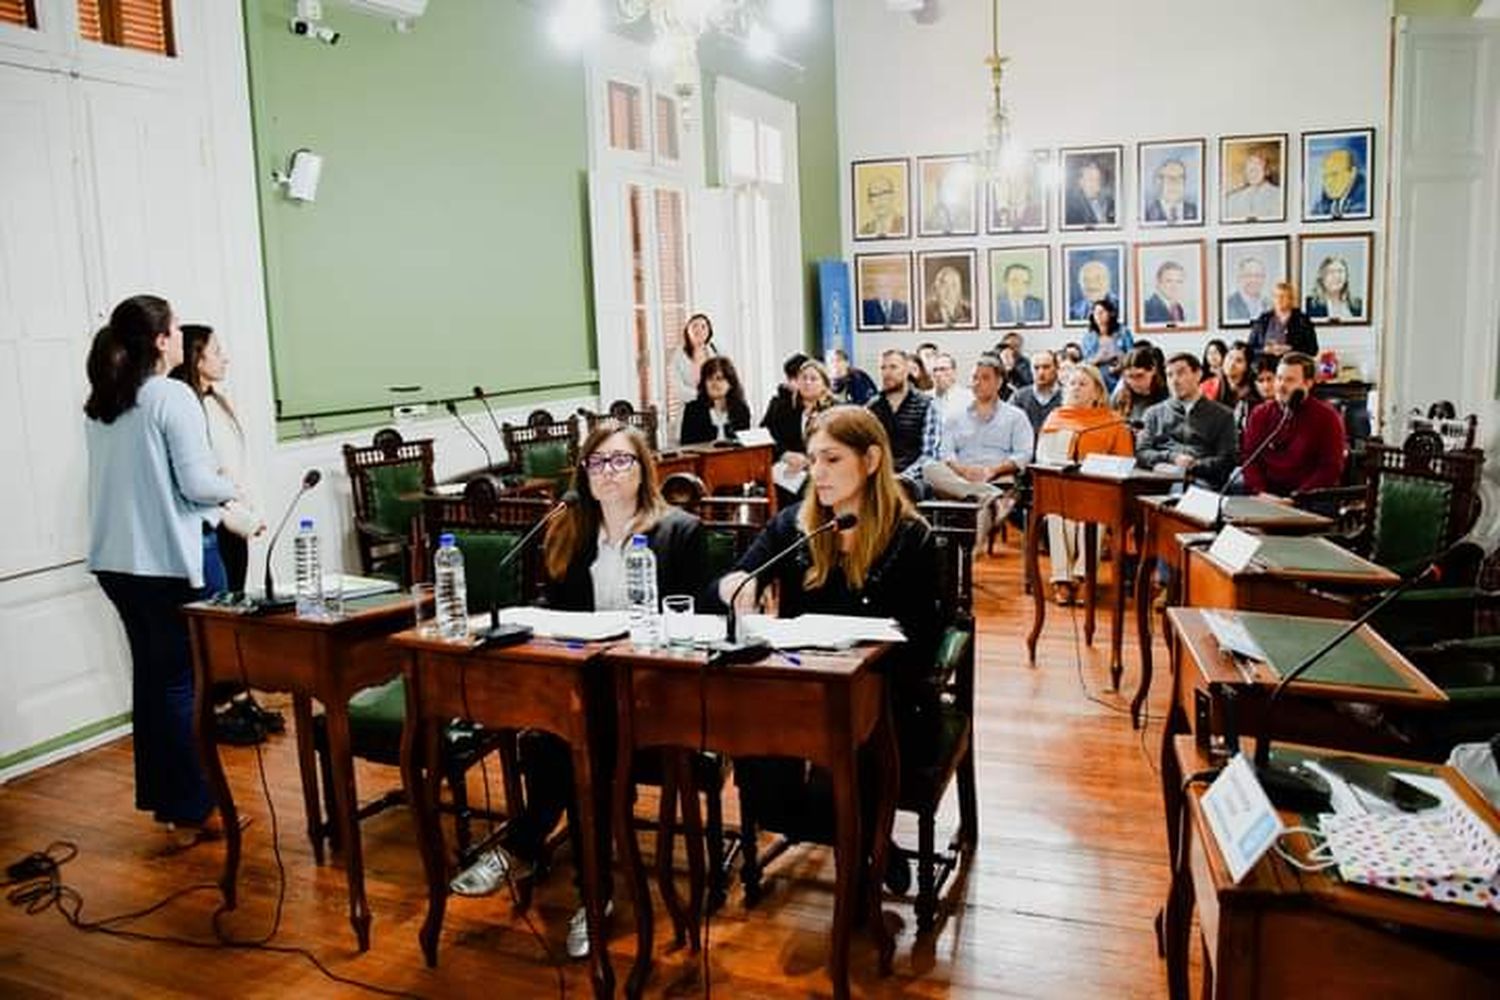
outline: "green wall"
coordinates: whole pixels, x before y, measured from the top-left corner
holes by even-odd
[[[473,384],[512,392],[506,402],[520,404],[591,393],[596,379],[588,244],[586,78],[580,59],[561,54],[545,40],[546,5],[510,0],[441,0],[406,34],[333,3],[324,15],[344,36],[334,47],[296,37],[288,29],[287,0],[243,0],[279,433],[323,432],[384,423],[395,403],[467,397]],[[813,27],[783,50],[807,69],[799,73],[774,63],[757,66],[728,44],[704,43],[703,136],[712,136],[712,78],[723,73],[798,103],[803,250],[807,261],[840,254],[832,4],[819,2]],[[316,203],[289,202],[268,179],[301,146],[326,158]],[[415,394],[392,393],[396,385],[421,385]],[[809,338],[814,298],[809,270]]]
[[[1480,0],[1394,0],[1393,13],[1397,15],[1428,16],[1447,16],[1470,17],[1479,6]]]

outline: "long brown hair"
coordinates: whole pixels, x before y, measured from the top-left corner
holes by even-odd
[[[555,581],[562,580],[570,567],[597,539],[602,517],[599,502],[591,492],[586,465],[587,459],[597,451],[606,439],[617,433],[624,435],[639,464],[641,479],[636,499],[636,517],[633,532],[645,532],[659,522],[668,509],[657,482],[654,460],[647,439],[638,428],[609,419],[599,421],[580,446],[577,464],[572,473],[571,487],[579,496],[578,502],[549,525],[544,542],[544,562],[548,577]]]
[[[836,532],[824,532],[808,544],[812,561],[803,580],[808,590],[824,586],[833,567],[840,566],[851,588],[861,589],[876,559],[885,551],[902,520],[919,516],[895,477],[889,440],[881,422],[867,408],[851,405],[838,405],[819,412],[813,419],[807,437],[822,434],[847,447],[863,462],[873,448],[878,455],[875,469],[865,479],[852,546],[846,553],[840,547]],[[818,502],[815,491],[809,490],[799,512],[799,527],[808,535],[835,516],[832,510]]]
[[[188,384],[201,399],[212,392],[212,387],[204,381],[200,368],[201,361],[214,334],[213,327],[200,324],[180,324],[183,348],[183,361],[169,372],[170,377]]]
[[[86,367],[91,389],[84,408],[87,416],[108,424],[135,406],[140,387],[152,373],[161,358],[161,353],[156,343],[158,337],[171,331],[172,309],[165,299],[152,295],[137,295],[123,301],[116,306],[107,325],[98,331],[91,345]]]

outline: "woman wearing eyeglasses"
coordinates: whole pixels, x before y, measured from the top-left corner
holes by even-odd
[[[707,583],[705,543],[697,517],[666,504],[660,492],[649,444],[640,430],[606,419],[584,440],[571,485],[580,499],[550,525],[544,540],[545,603],[552,608],[574,611],[624,610],[628,607],[624,554],[635,534],[644,535],[656,558],[658,595],[699,594]],[[549,733],[529,731],[521,735],[520,764],[527,791],[526,811],[512,820],[504,842],[509,853],[532,865],[541,857],[544,843],[573,798],[573,776],[568,743]],[[454,881],[455,892],[478,895],[493,891],[505,877],[506,861],[502,855],[490,854]],[[590,948],[585,910],[580,906],[570,923],[566,947],[571,958],[586,958]],[[602,799],[595,811],[599,858],[609,858],[609,807]],[[574,858],[582,857],[575,842]]]

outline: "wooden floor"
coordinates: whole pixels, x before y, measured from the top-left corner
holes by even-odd
[[[895,974],[881,980],[868,936],[856,932],[852,961],[856,996],[1151,997],[1166,991],[1151,924],[1166,887],[1165,845],[1154,765],[1166,684],[1153,693],[1150,735],[1131,731],[1122,698],[1108,691],[1107,616],[1078,668],[1071,616],[1051,606],[1035,670],[1025,663],[1024,639],[1031,603],[1020,594],[1021,557],[1013,546],[976,565],[976,602],[980,631],[978,761],[981,843],[973,870],[954,888],[937,934],[919,942],[908,902],[887,901],[886,919],[899,925]],[[496,998],[556,996],[556,973],[507,899],[452,900],[435,971],[424,967],[416,940],[425,902],[409,813],[390,809],[363,825],[368,888],[374,918],[372,951],[359,956],[348,924],[343,873],[337,862],[316,868],[305,836],[293,741],[284,735],[267,743],[264,755],[287,878],[285,912],[275,944],[306,947],[339,974],[423,997],[487,994]],[[176,889],[216,878],[222,850],[209,844],[174,858],[155,858],[162,837],[143,814],[132,811],[131,743],[123,740],[0,787],[0,862],[60,839],[76,842],[80,856],[64,868],[65,880],[87,898],[86,917],[98,918],[146,906]],[[29,917],[9,905],[0,909],[0,996],[370,996],[328,981],[301,957],[121,940],[72,930],[55,911]],[[711,925],[711,990],[724,998],[829,996],[826,962],[832,911],[830,851],[799,846],[772,868],[766,900],[747,913],[737,891]],[[246,836],[240,908],[224,921],[229,932],[248,939],[270,927],[277,885],[270,821],[252,749],[225,748],[224,755],[238,804],[255,819]],[[704,991],[696,955],[663,950],[671,938],[658,900],[657,957],[652,996],[698,996]],[[532,919],[558,955],[576,899],[566,860],[538,891]],[[192,894],[132,927],[209,941],[216,892]],[[621,982],[635,951],[625,891],[617,879],[619,904],[608,945]],[[361,766],[362,796],[400,782],[395,769]],[[568,996],[589,995],[584,964],[563,967]],[[1135,648],[1126,643],[1126,694],[1137,680]],[[953,828],[956,813],[951,800],[939,825],[940,843]],[[915,843],[910,817],[898,817],[898,834]]]

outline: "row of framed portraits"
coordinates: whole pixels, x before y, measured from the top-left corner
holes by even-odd
[[[991,234],[1043,233],[1055,225],[1061,231],[1119,230],[1126,216],[1123,144],[1060,148],[1032,150],[1005,179],[981,185],[971,156],[928,156],[915,158],[915,187],[907,158],[862,160],[851,163],[853,237],[856,241],[978,235],[983,214],[985,231]],[[1288,216],[1288,133],[1220,136],[1215,185],[1208,184],[1206,139],[1200,138],[1136,143],[1135,220],[1141,229],[1204,226],[1213,186],[1215,193],[1219,224],[1284,223]],[[1374,128],[1301,132],[1300,210],[1302,222],[1370,220],[1374,215]],[[917,223],[912,227],[913,189]]]
[[[1315,324],[1370,325],[1374,233],[1302,234],[1293,244],[1292,236],[1217,239],[1217,278],[1215,299],[1208,299],[1207,240],[1062,245],[1056,283],[1053,270],[1053,248],[1045,245],[993,247],[987,250],[986,282],[981,283],[980,250],[969,248],[911,252],[877,252],[855,254],[856,328],[860,332],[978,330],[983,322],[992,329],[1087,327],[1093,303],[1108,297],[1129,314],[1135,332],[1193,332],[1207,329],[1215,305],[1218,328],[1246,327],[1271,306],[1276,283],[1289,280],[1300,290],[1297,304]],[[1054,312],[1053,287],[1059,289]]]

